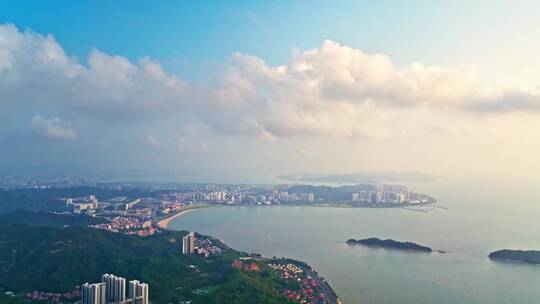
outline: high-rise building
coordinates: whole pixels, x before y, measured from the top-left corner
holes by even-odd
[[[360,191],[359,193],[359,197],[358,197],[360,202],[366,202],[368,201],[369,193],[366,191]]]
[[[82,300],[82,304],[106,304],[106,288],[105,283],[96,283],[92,284],[86,283],[82,285],[81,292]]]
[[[102,276],[102,282],[105,283],[106,287],[106,299],[108,300],[112,299],[112,294],[114,282],[114,277],[116,276],[109,274],[105,274],[103,275]]]
[[[131,280],[133,281],[129,281],[128,295],[128,299],[130,300],[132,304],[148,304],[149,294],[149,288],[148,284],[144,283],[141,283],[137,280]]]
[[[122,303],[126,301],[126,282],[125,278],[116,276],[112,274],[104,274],[102,277],[102,281],[106,286],[106,296],[107,302]]]
[[[112,274],[104,274],[102,277],[102,283],[97,283],[91,284],[87,283],[83,284],[81,290],[82,304],[149,304],[149,285],[145,283],[141,283],[137,280],[129,281],[128,295],[126,298],[126,279]]]
[[[145,283],[141,283],[138,288],[137,291],[138,296],[141,297],[141,302],[138,304],[149,304],[149,285]]]
[[[119,277],[117,277],[116,282],[115,291],[116,289],[115,298],[116,302],[122,303],[125,302],[126,298],[126,282],[125,278]]]
[[[136,296],[137,288],[140,283],[138,280],[130,280],[128,284],[128,292],[127,296],[129,299],[133,299],[137,297]]]
[[[372,203],[380,203],[382,198],[382,192],[378,191],[377,192],[373,192],[372,195],[371,200],[372,198]]]
[[[182,253],[185,254],[190,254],[194,253],[195,249],[195,237],[194,232],[190,232],[190,233],[183,237],[182,246]]]

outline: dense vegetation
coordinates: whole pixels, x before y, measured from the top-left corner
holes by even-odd
[[[505,249],[503,250],[496,251],[489,254],[489,258],[495,260],[502,260],[515,261],[522,262],[530,264],[540,264],[540,251],[528,250],[527,251],[521,250],[511,250]]]
[[[363,239],[359,240],[351,239],[347,240],[347,244],[352,245],[357,244],[366,246],[386,248],[389,249],[394,249],[414,251],[427,252],[432,252],[431,248],[414,243],[410,242],[401,242],[389,239],[385,240],[380,239],[376,238],[369,238],[367,239]]]
[[[82,217],[70,218],[67,223],[65,217],[46,213],[37,214],[19,212],[0,216],[0,228],[3,232],[0,236],[0,290],[9,290],[19,293],[34,290],[56,292],[67,292],[84,282],[97,282],[103,273],[113,273],[131,279],[138,279],[150,284],[150,294],[152,303],[166,303],[192,299],[194,303],[288,303],[279,293],[279,287],[283,284],[274,273],[265,269],[260,272],[250,272],[231,268],[231,262],[243,254],[231,250],[224,254],[206,259],[198,256],[180,255],[180,239],[186,233],[180,232],[165,232],[146,238],[97,230],[79,226],[89,219]],[[38,223],[30,219],[40,218]]]

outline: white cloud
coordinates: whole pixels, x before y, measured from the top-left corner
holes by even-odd
[[[290,63],[282,66],[270,66],[261,59],[250,55],[235,54],[222,83],[214,92],[216,100],[220,102],[220,116],[205,120],[217,130],[224,133],[253,134],[270,138],[296,136],[340,136],[352,138],[395,138],[404,134],[400,127],[407,118],[422,123],[410,110],[421,109],[432,111],[432,115],[440,115],[447,111],[484,112],[488,109],[498,109],[502,112],[519,111],[537,111],[540,106],[540,96],[534,92],[521,91],[520,99],[509,100],[512,96],[503,91],[483,86],[478,79],[474,66],[454,67],[427,66],[420,63],[414,63],[405,67],[399,67],[385,54],[369,54],[328,40],[319,48],[302,52],[296,50]]]
[[[76,59],[68,57],[60,46],[51,35],[46,36],[29,31],[22,32],[12,25],[1,25],[0,30],[0,102],[54,106],[77,112],[91,112],[96,117],[120,117],[139,116],[154,112],[181,108],[182,103],[187,100],[185,84],[174,76],[167,75],[158,63],[146,58],[134,63],[121,56],[112,56],[97,50],[92,51],[88,59],[87,65],[80,64]]]
[[[0,102],[15,108],[40,106],[50,108],[61,115],[75,115],[91,120],[137,119],[141,121],[164,120],[181,120],[184,115],[191,115],[212,128],[217,133],[259,137],[270,140],[283,137],[306,136],[325,136],[370,139],[388,139],[404,136],[403,124],[422,124],[426,110],[432,116],[445,115],[449,110],[475,114],[493,112],[505,113],[515,111],[536,112],[540,110],[539,93],[516,89],[504,90],[480,84],[474,67],[451,67],[429,66],[417,63],[402,67],[395,64],[389,56],[382,54],[371,54],[327,40],[318,48],[305,51],[295,51],[290,63],[280,66],[273,66],[254,56],[243,54],[234,54],[219,82],[199,85],[191,84],[165,72],[158,63],[148,58],[133,62],[123,56],[113,56],[98,50],[92,51],[85,65],[68,56],[53,37],[28,31],[21,31],[12,25],[0,25]],[[59,123],[51,123],[59,137],[76,138],[78,133]]]
[[[70,128],[70,124],[65,122],[58,118],[48,119],[38,115],[37,115],[32,118],[32,124],[39,134],[51,139],[69,140],[73,140],[78,138],[78,133],[74,130]]]

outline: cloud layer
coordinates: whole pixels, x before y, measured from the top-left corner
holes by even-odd
[[[20,29],[12,25],[0,25],[0,147],[3,151],[0,163],[1,169],[39,171],[85,169],[113,171],[191,172],[191,178],[202,180],[219,176],[224,180],[242,179],[254,182],[291,172],[319,172],[327,176],[309,176],[321,180],[380,179],[380,175],[333,175],[340,172],[429,172],[441,176],[455,175],[506,178],[526,177],[533,180],[540,169],[539,121],[540,108],[539,91],[484,83],[473,66],[444,67],[414,63],[400,66],[385,54],[372,54],[328,40],[312,50],[293,50],[290,61],[283,65],[273,65],[256,56],[241,53],[233,54],[203,81],[193,82],[180,78],[151,58],[137,60],[92,49],[86,58],[74,58],[51,36]],[[419,177],[402,176],[406,180],[423,179]]]
[[[271,66],[258,57],[244,54],[234,54],[226,65],[225,73],[217,77],[219,81],[205,84],[193,84],[166,73],[158,62],[146,57],[135,63],[124,57],[93,50],[84,64],[69,56],[53,37],[19,29],[12,25],[0,25],[0,105],[6,108],[47,107],[55,119],[47,121],[42,117],[32,124],[48,128],[48,135],[72,139],[77,138],[77,133],[61,124],[62,116],[75,115],[92,122],[107,119],[138,119],[147,120],[172,116],[178,118],[189,115],[219,134],[252,135],[268,139],[301,136],[334,136],[365,139],[392,138],[399,136],[407,116],[412,124],[420,118],[410,115],[411,109],[431,112],[460,111],[469,114],[498,114],[517,111],[536,112],[540,110],[539,93],[514,89],[499,89],[481,84],[473,67],[451,67],[429,66],[418,63],[403,67],[396,65],[389,56],[382,54],[371,54],[327,40],[318,48],[305,51],[294,51],[291,61],[287,65]],[[155,145],[155,140],[148,140]]]

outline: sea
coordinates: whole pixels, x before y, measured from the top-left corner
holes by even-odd
[[[411,190],[434,196],[439,202],[431,206],[411,208],[354,208],[294,206],[236,206],[199,209],[181,216],[171,222],[169,228],[177,230],[189,230],[218,237],[234,249],[274,257],[289,257],[308,262],[327,280],[344,303],[357,304],[451,304],[536,304],[540,303],[540,265],[491,261],[488,257],[489,252],[504,248],[540,250],[540,193],[529,189],[525,191],[518,186],[490,185],[459,181],[437,181],[406,184]],[[415,242],[447,253],[415,253],[346,245],[345,240],[352,238],[358,239],[369,237]]]

